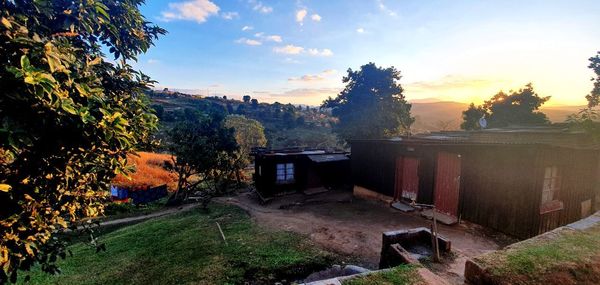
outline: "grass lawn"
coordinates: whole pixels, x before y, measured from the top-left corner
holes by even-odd
[[[345,285],[369,285],[373,284],[382,285],[408,285],[425,284],[423,280],[416,270],[420,267],[412,265],[401,265],[391,269],[387,271],[380,272],[363,276],[358,278],[347,280],[342,283]]]
[[[260,284],[270,284],[283,279],[291,280],[303,277],[314,271],[323,269],[331,264],[335,259],[334,255],[320,250],[302,236],[286,232],[275,232],[260,228],[252,222],[247,214],[238,207],[212,203],[208,210],[196,209],[171,216],[156,219],[118,229],[103,235],[100,240],[106,244],[106,252],[95,253],[95,249],[83,243],[77,243],[71,246],[74,256],[60,262],[61,274],[54,276],[45,274],[37,270],[30,272],[31,284],[238,284],[248,280]],[[215,222],[220,224],[227,239],[228,245],[224,244]]]
[[[564,229],[551,236],[540,236],[514,245],[504,250],[476,257],[476,262],[488,269],[499,280],[506,280],[510,283],[519,284],[568,284],[567,280],[582,281],[590,281],[589,278],[594,278],[600,280],[598,276],[600,272],[600,225],[581,231],[576,231],[568,229]]]

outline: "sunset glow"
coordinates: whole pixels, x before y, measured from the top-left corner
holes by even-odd
[[[261,101],[319,105],[327,96],[334,96],[343,86],[342,79],[348,68],[356,69],[371,61],[381,66],[394,66],[404,74],[401,82],[408,100],[442,100],[479,103],[501,90],[517,89],[530,82],[541,96],[553,96],[547,105],[584,105],[584,97],[592,88],[587,60],[600,48],[600,3],[596,1],[488,1],[484,2],[454,1],[273,1],[242,0],[236,1],[172,0],[168,1],[148,1],[142,12],[151,20],[156,21],[170,32],[149,53],[142,56],[136,65],[158,81],[160,88],[166,87],[204,95],[226,95],[236,99],[247,93]]]

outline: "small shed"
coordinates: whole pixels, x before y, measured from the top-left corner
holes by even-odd
[[[335,152],[319,149],[299,149],[281,149],[277,150],[259,149],[253,151],[255,166],[255,172],[253,176],[257,192],[264,198],[302,191],[307,192],[350,186],[350,161],[349,154],[345,152]]]
[[[352,172],[356,193],[366,193],[385,198],[389,201],[398,201],[434,204],[439,212],[455,223],[463,219],[521,238],[528,238],[583,218],[598,210],[599,160],[599,149],[590,136],[559,127],[530,127],[526,128],[514,128],[445,132],[383,140],[356,140],[351,142],[352,158]]]

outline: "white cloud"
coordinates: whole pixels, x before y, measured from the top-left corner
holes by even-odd
[[[265,35],[265,33],[263,32],[257,32],[259,33],[255,33],[254,36],[265,41],[278,42],[278,43],[282,42],[282,37],[279,35]]]
[[[318,74],[310,74],[304,75],[300,77],[294,77],[288,78],[288,81],[297,82],[304,82],[321,81],[326,79],[326,77],[333,75],[337,73],[337,71],[333,69],[328,69]]]
[[[184,20],[195,21],[198,23],[202,23],[206,21],[210,16],[218,14],[220,9],[217,5],[212,2],[208,0],[194,0],[190,1],[187,1],[175,3],[168,3],[169,10],[162,12],[162,19],[166,21],[177,20]]]
[[[317,21],[317,22],[321,21],[322,17],[321,16],[317,14],[313,14],[311,17],[311,18],[313,21]]]
[[[303,21],[307,14],[307,10],[305,9],[301,9],[296,12],[296,22],[300,23],[302,26],[303,22]]]
[[[251,26],[244,26],[242,29],[242,31],[245,31],[251,30],[255,29]]]
[[[282,43],[282,37],[278,35],[271,35],[266,37],[266,40],[280,43],[281,41]]]
[[[226,12],[221,14],[222,18],[227,19],[225,20],[230,20],[234,19],[239,18],[239,13],[237,12]]]
[[[155,64],[160,63],[160,60],[154,59],[148,59],[147,62],[149,64]]]
[[[289,45],[285,45],[287,46],[280,47],[276,47],[272,50],[277,53],[288,54],[299,54],[303,52],[304,50],[304,48],[299,46]]]
[[[333,54],[333,52],[329,49],[325,48],[325,49],[320,50],[316,48],[312,48],[307,50],[310,55],[317,56],[332,56]]]
[[[356,29],[357,34],[358,33],[362,33],[361,34],[365,32],[364,28],[360,28]]]
[[[257,11],[261,13],[266,14],[271,13],[273,10],[273,8],[269,6],[265,5],[260,1],[252,0],[250,0],[249,3],[253,5],[253,10]]]
[[[377,0],[377,3],[380,10],[385,13],[389,15],[390,16],[397,16],[397,13],[387,7],[383,2],[383,0]]]
[[[234,42],[247,45],[254,46],[262,45],[263,44],[259,41],[251,39],[243,38],[241,38],[237,40]]]

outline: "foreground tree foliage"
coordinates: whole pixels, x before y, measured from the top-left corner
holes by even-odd
[[[377,67],[373,62],[362,66],[359,71],[348,70],[348,75],[342,79],[346,85],[345,89],[335,98],[329,98],[322,103],[322,108],[331,108],[333,116],[338,118],[339,122],[334,125],[334,129],[344,140],[359,139],[372,139],[390,137],[410,133],[410,127],[414,120],[410,115],[411,105],[407,103],[401,85],[397,82],[401,79],[400,72],[393,67],[385,68]]]
[[[146,141],[157,120],[147,106],[143,93],[152,82],[147,76],[133,70],[126,62],[149,48],[157,37],[165,31],[148,23],[138,10],[141,0],[100,1],[84,1],[40,0],[36,1],[0,0],[0,161],[0,278],[0,282],[15,281],[19,270],[28,270],[37,262],[43,270],[52,273],[58,271],[55,262],[59,256],[65,258],[65,243],[56,236],[61,231],[76,224],[81,218],[97,216],[103,212],[102,201],[113,175],[127,171],[125,156],[137,145]],[[116,65],[105,61],[101,46],[105,47],[120,64]]]
[[[225,181],[236,169],[230,156],[239,150],[236,142],[233,129],[224,127],[224,112],[203,113],[195,112],[195,117],[178,123],[173,129],[169,131],[170,141],[169,151],[173,154],[174,170],[179,176],[176,193],[171,197],[171,201],[179,201],[187,199],[190,193],[201,190],[207,190],[203,192],[208,197],[222,189]]]
[[[501,91],[495,95],[489,100],[484,102],[484,104],[476,107],[472,103],[467,110],[463,112],[463,122],[460,127],[467,130],[479,129],[482,127],[478,125],[478,120],[484,116],[487,121],[488,127],[496,128],[499,127],[505,127],[513,125],[527,126],[544,125],[549,124],[549,120],[544,113],[539,111],[539,108],[551,98],[549,96],[541,97],[535,92],[531,83],[522,88],[517,91],[511,91],[509,95]]]

